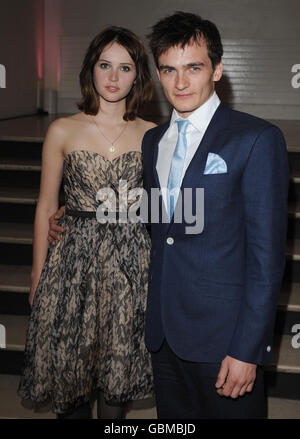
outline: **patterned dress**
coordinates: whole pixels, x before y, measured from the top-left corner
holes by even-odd
[[[111,223],[101,224],[95,217],[73,216],[72,211],[96,211],[99,204],[95,197],[99,189],[110,188],[118,195],[119,181],[125,179],[128,189],[142,187],[142,165],[140,152],[132,151],[110,160],[95,152],[84,150],[75,150],[65,156],[63,173],[66,213],[58,222],[66,229],[56,247],[50,245],[35,295],[28,328],[24,365],[18,391],[19,396],[35,403],[51,400],[54,413],[62,413],[71,410],[88,401],[93,391],[102,390],[107,402],[118,403],[149,397],[153,391],[152,372],[150,358],[144,343],[145,312],[150,248],[150,239],[143,223]]]

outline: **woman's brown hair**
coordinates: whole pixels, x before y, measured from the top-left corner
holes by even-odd
[[[148,64],[148,59],[145,48],[141,40],[132,32],[127,29],[120,27],[112,26],[105,29],[94,38],[87,51],[82,65],[82,69],[79,76],[82,95],[82,100],[77,104],[79,109],[87,114],[96,115],[99,109],[99,95],[94,85],[93,76],[93,69],[105,47],[114,42],[118,43],[126,49],[136,65],[136,78],[133,86],[126,99],[126,111],[123,117],[126,121],[135,119],[139,110],[143,104],[151,99],[153,89],[153,85]]]

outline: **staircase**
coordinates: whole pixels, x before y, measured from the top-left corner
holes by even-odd
[[[38,413],[22,405],[16,394],[23,357],[26,332],[30,310],[28,302],[32,257],[33,221],[40,181],[42,139],[31,137],[21,139],[2,137],[0,128],[0,205],[1,209],[0,230],[0,326],[0,346],[4,338],[3,327],[6,331],[6,348],[0,348],[0,418],[55,418],[49,406],[45,406]],[[286,135],[291,171],[289,198],[289,217],[288,238],[286,254],[286,267],[283,285],[278,305],[272,363],[266,370],[266,385],[268,397],[268,418],[289,418],[300,419],[300,336],[296,337],[300,330],[300,142],[295,141],[300,128],[300,122],[283,122],[281,127]],[[156,414],[153,400],[132,404],[128,409],[127,418],[155,418]]]

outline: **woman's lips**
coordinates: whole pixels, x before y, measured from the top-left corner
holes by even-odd
[[[114,93],[120,90],[118,87],[112,86],[106,86],[105,88],[110,92]]]

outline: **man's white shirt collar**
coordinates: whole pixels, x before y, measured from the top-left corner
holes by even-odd
[[[205,103],[186,118],[190,122],[187,127],[186,131],[186,135],[188,146],[186,153],[182,175],[182,180],[191,161],[201,142],[207,128],[214,114],[220,103],[220,100],[215,92],[213,94]],[[174,108],[171,118],[169,126],[159,142],[158,149],[158,156],[156,166],[157,173],[159,178],[160,185],[162,189],[167,188],[169,171],[171,166],[172,157],[175,149],[178,136],[178,125],[175,120],[182,119]],[[165,192],[163,192],[163,198],[167,210],[167,197]]]
[[[189,121],[193,127],[203,134],[206,130],[214,114],[220,103],[220,100],[215,91],[210,98],[201,106],[191,114],[185,120],[189,120]],[[176,120],[184,119],[180,117],[175,109],[173,110],[170,122],[170,127],[175,124],[176,124]],[[189,130],[189,126],[187,129]]]

